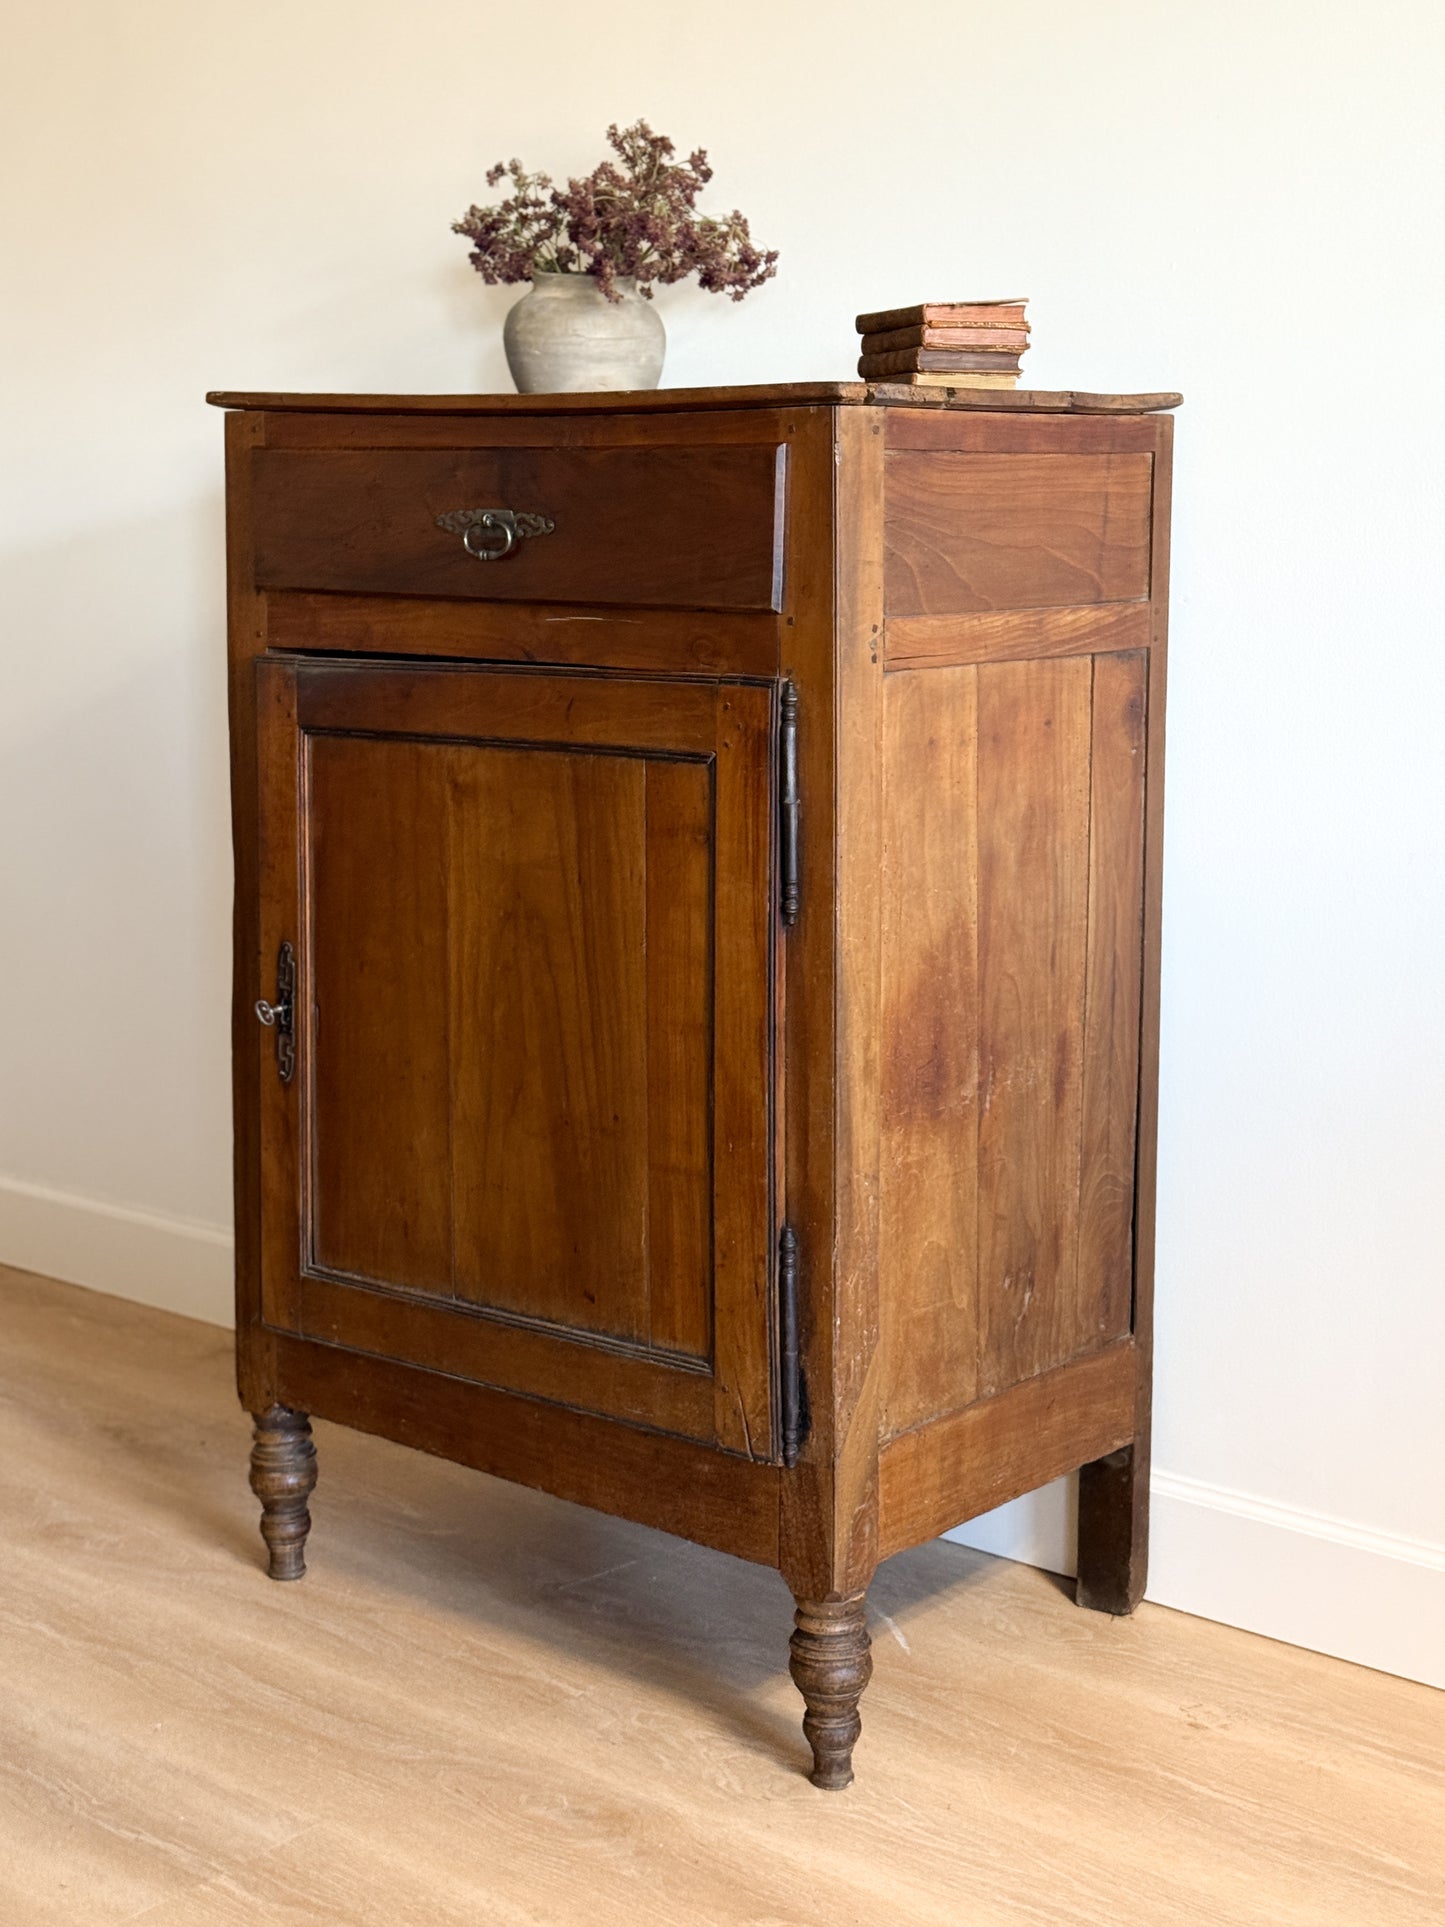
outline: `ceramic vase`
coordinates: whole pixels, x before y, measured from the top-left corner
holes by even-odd
[[[652,302],[637,293],[635,280],[619,278],[616,285],[621,301],[611,302],[599,292],[594,276],[567,273],[537,273],[528,292],[509,311],[504,326],[504,348],[515,385],[521,393],[635,390],[657,387],[666,349],[665,327]]]

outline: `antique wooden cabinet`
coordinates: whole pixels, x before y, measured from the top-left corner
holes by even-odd
[[[308,1416],[315,1413],[779,1568],[798,1602],[791,1654],[820,1787],[846,1786],[870,1664],[864,1594],[879,1560],[1080,1466],[1079,1601],[1122,1614],[1143,1592],[1147,1527],[1157,955],[1171,397],[929,392],[833,383],[616,396],[407,398],[226,395],[236,898],[235,1019],[239,1392],[257,1422],[252,1471],[274,1578],[299,1578],[315,1467]]]

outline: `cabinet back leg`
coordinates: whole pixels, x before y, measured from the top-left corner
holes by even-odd
[[[1132,1613],[1143,1598],[1147,1575],[1149,1524],[1149,1446],[1146,1438],[1081,1468],[1079,1481],[1077,1602],[1080,1606],[1120,1616]]]
[[[254,1416],[254,1438],[250,1469],[250,1485],[262,1505],[261,1532],[269,1552],[268,1576],[276,1580],[300,1579],[305,1571],[304,1547],[311,1524],[308,1501],[317,1479],[316,1455],[307,1414],[274,1404],[265,1413]]]
[[[814,1601],[797,1600],[794,1631],[790,1643],[790,1672],[807,1706],[802,1727],[815,1755],[811,1781],[820,1788],[837,1791],[853,1781],[852,1751],[862,1729],[858,1703],[872,1673],[871,1642],[866,1627],[864,1594]]]

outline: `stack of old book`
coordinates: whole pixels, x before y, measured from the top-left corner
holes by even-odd
[[[1024,298],[960,303],[934,303],[858,316],[856,324],[863,343],[857,372],[867,380],[923,386],[995,388],[1014,388],[1018,382],[1021,356],[1030,343]]]

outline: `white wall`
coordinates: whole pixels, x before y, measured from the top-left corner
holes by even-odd
[[[1178,448],[1159,1225],[1157,1598],[1445,1682],[1445,1142],[1441,538],[1442,96],[1445,32],[1436,0],[1185,5],[1042,0],[1019,15],[919,0],[895,28],[862,1],[740,0],[691,14],[643,0],[544,0],[506,16],[457,1],[11,0],[0,117],[4,494],[0,670],[0,1258],[223,1317],[228,1275],[227,944],[219,418],[201,406],[206,387],[453,390],[506,385],[496,334],[509,294],[481,289],[448,222],[484,190],[486,163],[513,153],[564,172],[592,164],[605,122],[639,115],[714,155],[719,202],[742,205],[784,257],[779,281],[740,307],[678,290],[665,297],[672,384],[848,374],[854,311],[926,297],[1025,292],[1033,298],[1035,385],[1184,389]],[[1053,1494],[973,1535],[1060,1563],[1064,1498]]]

